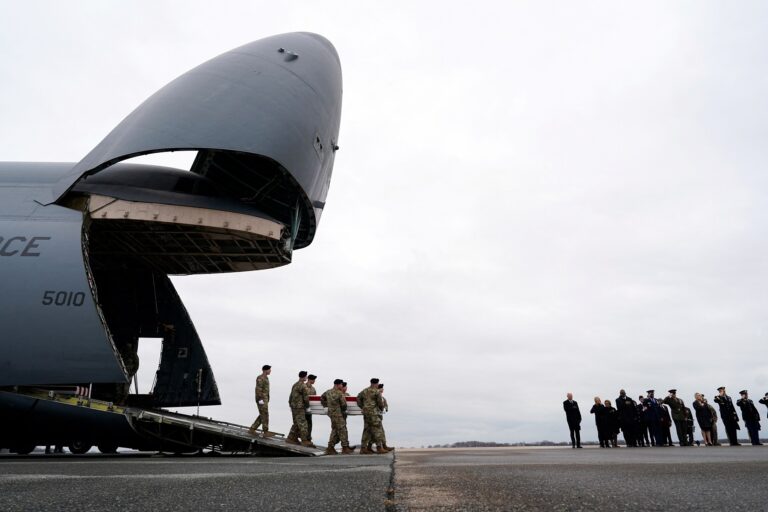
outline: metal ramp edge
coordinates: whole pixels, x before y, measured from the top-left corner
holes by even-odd
[[[286,443],[283,434],[277,434],[273,437],[266,438],[261,435],[252,433],[244,426],[200,417],[162,411],[133,408],[126,408],[125,413],[137,431],[180,445],[184,444],[198,448],[210,448],[228,452],[258,452],[262,451],[303,456],[324,456],[324,450]]]

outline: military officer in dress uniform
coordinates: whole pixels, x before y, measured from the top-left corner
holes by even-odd
[[[570,433],[570,437],[572,442],[572,448],[582,448],[580,442],[580,424],[582,419],[578,403],[573,398],[573,394],[569,391],[567,394],[567,399],[563,402],[563,406],[566,416],[566,418]]]
[[[763,398],[759,400],[759,402],[767,407],[768,407],[768,391]]]
[[[753,403],[752,399],[749,399],[747,390],[740,391],[741,398],[737,401],[736,405],[739,406],[742,412],[742,417],[748,430],[752,445],[762,445],[759,438],[760,424],[760,415]]]
[[[663,440],[662,442],[663,435],[661,425],[661,421],[662,415],[661,406],[658,401],[654,396],[656,390],[647,390],[647,395],[643,402],[645,409],[645,419],[651,434],[652,442],[653,446],[663,446]]]
[[[721,418],[725,426],[728,439],[731,446],[740,446],[740,442],[739,444],[736,430],[740,430],[739,419],[730,396],[726,395],[726,388],[723,386],[717,388],[719,394],[714,397],[714,401],[719,405]]]
[[[676,389],[671,389],[668,391],[669,395],[661,402],[669,406],[672,412],[672,419],[675,426],[678,439],[680,446],[688,446],[686,429],[685,410],[685,405],[682,399],[678,398],[676,395]]]
[[[269,431],[269,416],[268,407],[270,396],[270,391],[269,376],[271,373],[271,365],[263,365],[262,372],[256,379],[255,392],[255,398],[257,405],[259,415],[249,429],[253,434],[259,426],[262,426],[264,437],[272,437],[274,434]]]

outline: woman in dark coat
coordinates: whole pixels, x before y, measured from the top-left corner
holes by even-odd
[[[610,447],[607,439],[605,407],[599,397],[595,397],[593,402],[595,402],[590,411],[590,413],[595,415],[596,426],[597,428],[600,447]]]
[[[695,393],[695,398],[693,405],[697,421],[700,427],[703,438],[706,446],[712,446],[713,444],[711,433],[713,420],[710,408],[705,404],[702,393]]]
[[[610,446],[615,448],[618,447],[617,441],[617,437],[620,430],[621,422],[618,410],[613,407],[609,399],[604,402],[605,412],[606,444],[610,442]]]

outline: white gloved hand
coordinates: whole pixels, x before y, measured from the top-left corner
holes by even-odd
[[[259,405],[263,405],[264,404],[264,400],[259,400],[258,403]]]

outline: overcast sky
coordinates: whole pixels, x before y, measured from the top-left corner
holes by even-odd
[[[314,244],[296,253],[292,265],[270,271],[173,278],[208,352],[224,403],[203,414],[246,425],[256,416],[252,384],[263,363],[272,364],[272,429],[287,432],[290,425],[287,395],[299,369],[319,374],[318,390],[327,389],[334,378],[346,378],[356,394],[373,375],[384,381],[392,412],[384,418],[390,445],[413,446],[477,439],[502,442],[566,440],[568,433],[561,404],[568,390],[581,402],[586,439],[597,438],[589,410],[592,396],[614,399],[622,386],[634,397],[648,389],[676,388],[687,404],[696,390],[712,396],[719,385],[727,385],[732,396],[747,387],[756,399],[768,391],[767,325],[768,245],[768,5],[763,2],[453,2],[241,2],[147,1],[0,2],[0,160],[78,161],[147,96],[197,64],[247,42],[283,32],[310,31],[324,35],[338,48],[344,77],[344,99],[338,155],[326,208]],[[191,159],[177,156],[153,160],[184,168]],[[329,429],[321,418],[315,439],[324,443]],[[351,438],[360,434],[362,418],[350,418]]]

